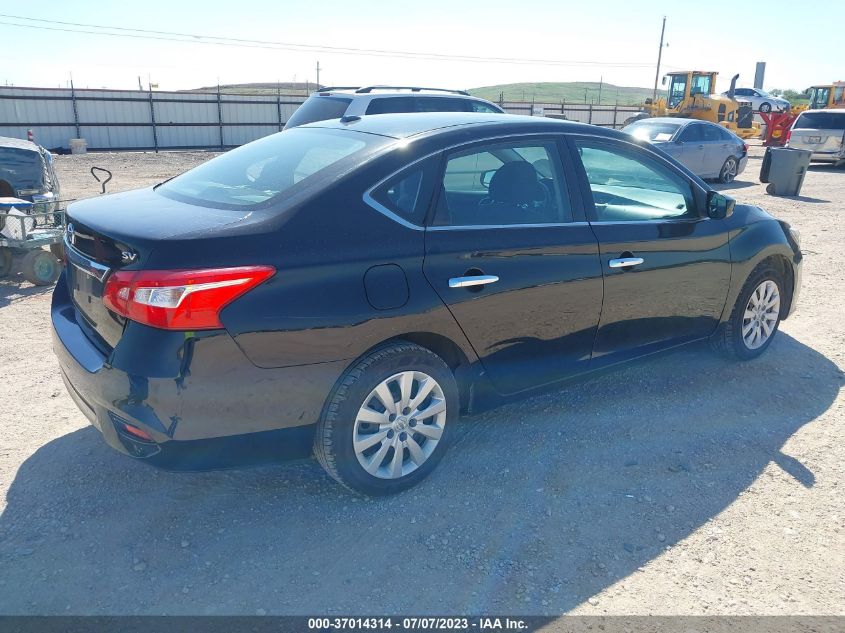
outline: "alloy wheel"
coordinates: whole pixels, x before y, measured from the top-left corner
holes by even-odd
[[[728,183],[732,182],[735,178],[737,174],[738,166],[737,161],[733,157],[729,157],[726,161],[723,167],[722,172],[721,181],[724,183]]]
[[[389,377],[378,384],[365,399],[357,414],[353,430],[353,448],[359,463],[370,475],[383,479],[398,479],[416,470],[431,456],[442,436],[446,420],[446,400],[442,386],[432,377],[420,371],[403,371]]]
[[[777,325],[780,311],[780,296],[777,284],[771,280],[765,280],[752,292],[745,309],[742,324],[742,339],[747,348],[752,350],[761,348],[772,336]]]

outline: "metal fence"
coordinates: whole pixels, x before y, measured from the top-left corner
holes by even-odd
[[[562,115],[569,120],[605,127],[621,128],[626,120],[643,110],[640,106],[630,105],[604,105],[573,103],[565,103],[500,102],[499,104],[507,113],[539,116]]]
[[[288,118],[304,100],[303,96],[278,93],[274,95],[250,95],[145,91],[56,89],[0,87],[0,136],[25,138],[31,129],[37,143],[50,149],[67,149],[71,138],[84,138],[91,150],[137,150],[231,148],[281,130]]]
[[[37,143],[50,149],[68,149],[71,139],[84,138],[90,150],[158,150],[226,148],[235,147],[280,130],[305,97],[280,93],[265,95],[243,95],[214,92],[208,93],[74,89],[59,89],[0,87],[0,136],[26,138],[29,130]],[[571,120],[618,128],[640,109],[635,106],[601,106],[590,104],[503,102],[501,106],[509,113],[541,116],[562,115]]]

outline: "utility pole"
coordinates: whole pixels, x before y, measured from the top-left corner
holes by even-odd
[[[316,70],[316,86],[318,90],[320,87],[320,70],[321,70],[319,61],[317,61]]]
[[[661,61],[662,57],[662,52],[664,44],[664,39],[666,20],[666,16],[663,16],[662,27],[661,31],[660,44],[658,56],[656,73],[655,78],[653,96],[653,102],[656,102],[657,98],[658,82],[659,82]]]
[[[602,96],[603,80],[603,76],[600,76],[599,90],[598,93],[598,105],[601,105],[602,101]]]

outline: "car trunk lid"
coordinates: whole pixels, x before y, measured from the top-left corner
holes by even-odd
[[[239,227],[251,220],[249,212],[214,209],[175,201],[156,194],[151,188],[89,199],[75,203],[68,209],[68,223],[65,237],[66,257],[66,284],[79,317],[78,322],[88,337],[107,355],[116,346],[123,333],[126,320],[107,309],[103,302],[104,289],[109,276],[118,269],[137,270],[146,268],[154,250],[169,240],[200,239],[211,234],[220,235],[227,226]]]
[[[823,129],[804,128],[800,129],[793,129],[789,139],[789,147],[800,149],[810,150],[815,153],[829,153],[834,154],[842,152],[845,134],[844,130],[828,129]]]

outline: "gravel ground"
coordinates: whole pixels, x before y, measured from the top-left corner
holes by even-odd
[[[804,289],[799,308],[762,359],[743,364],[727,363],[699,345],[462,420],[459,441],[428,480],[411,492],[385,500],[358,499],[342,491],[311,461],[196,474],[161,472],[115,453],[104,444],[66,394],[49,346],[49,290],[31,287],[20,278],[0,281],[0,396],[4,423],[0,446],[0,614],[522,613],[527,614],[845,614],[845,537],[843,367],[845,363],[845,289],[841,281],[845,170],[813,167],[800,198],[773,198],[756,179],[763,150],[754,146],[747,171],[728,190],[741,201],[760,204],[801,229],[806,257]],[[94,164],[114,171],[110,192],[153,183],[208,159],[209,153],[125,153],[57,157],[65,197],[97,196],[100,188],[87,171]]]

